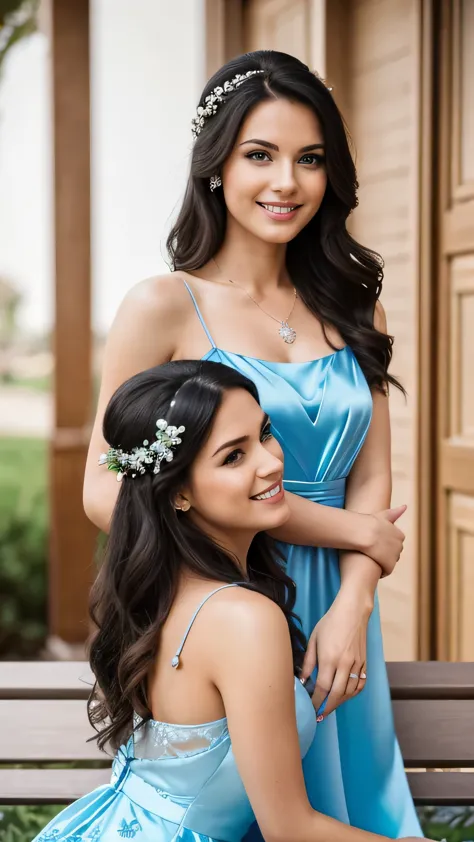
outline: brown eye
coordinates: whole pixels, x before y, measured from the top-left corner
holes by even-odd
[[[224,462],[223,465],[229,464],[234,465],[238,463],[243,455],[243,451],[241,449],[237,449],[229,453]]]
[[[308,154],[301,157],[300,161],[307,165],[316,165],[320,166],[324,165],[325,161],[324,156],[317,154]]]
[[[254,151],[245,156],[248,157],[246,158],[259,162],[263,162],[269,160],[270,160],[268,153],[261,151]],[[257,156],[261,156],[262,157],[257,157]]]

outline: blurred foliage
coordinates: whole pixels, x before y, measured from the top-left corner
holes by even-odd
[[[445,839],[449,842],[474,842],[474,807],[453,807],[429,807],[419,808],[418,811],[424,834],[428,838],[434,840],[441,840]]]
[[[31,34],[36,31],[36,18],[39,5],[39,0],[0,0],[0,73],[1,71],[3,62],[10,49],[21,39]]]
[[[45,375],[41,377],[31,377],[11,375],[8,378],[8,386],[16,386],[25,389],[29,389],[35,392],[47,393],[51,393],[53,383],[51,375]]]
[[[35,439],[0,438],[0,591],[2,598],[0,605],[0,658],[30,658],[35,656],[43,644],[47,630],[47,559],[48,537],[47,474],[47,442]]]
[[[0,842],[30,842],[63,807],[53,805],[39,806],[21,806],[10,806],[0,807]]]

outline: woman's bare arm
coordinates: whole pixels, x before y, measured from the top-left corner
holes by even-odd
[[[102,435],[103,418],[107,404],[117,388],[134,374],[170,360],[175,350],[178,332],[183,326],[188,300],[184,289],[173,276],[169,275],[143,281],[131,289],[124,299],[118,311],[108,336],[104,356],[101,385],[86,465],[83,494],[84,509],[90,520],[103,531],[107,533],[118,492],[118,485],[114,474],[98,466],[99,455],[109,448]]]
[[[226,711],[234,756],[264,839],[268,842],[380,842],[386,838],[349,827],[313,810],[307,796],[303,774],[296,723],[294,682],[291,647],[286,620],[279,607],[260,594],[233,588],[233,593],[212,607],[213,621],[219,623],[219,635],[212,635],[206,660],[210,665],[211,679],[221,693]]]
[[[373,397],[373,414],[367,437],[348,479],[345,506],[347,510],[360,513],[372,514],[390,506],[392,489],[391,454],[391,437],[388,395],[374,390]],[[347,551],[340,556],[341,586],[343,593],[350,593],[355,600],[361,599],[362,595],[373,597],[382,571],[369,556]],[[387,333],[387,323],[385,313],[381,303],[377,302],[375,313],[375,326],[379,331]]]

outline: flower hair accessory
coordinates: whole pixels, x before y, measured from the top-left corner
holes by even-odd
[[[225,82],[223,86],[219,86],[213,89],[211,93],[205,98],[204,105],[198,107],[197,112],[197,116],[191,121],[192,127],[192,131],[194,139],[200,134],[204,125],[206,118],[213,116],[217,111],[219,103],[224,101],[227,94],[233,91],[237,88],[250,77],[265,72],[264,70],[251,70],[244,74],[238,74],[231,80]]]
[[[185,427],[168,426],[167,421],[160,418],[156,423],[156,440],[150,445],[148,440],[144,440],[142,447],[136,447],[129,453],[119,449],[110,448],[107,453],[100,454],[99,465],[107,465],[108,469],[117,472],[117,481],[121,481],[124,476],[134,477],[148,473],[159,474],[162,461],[170,462],[173,458],[173,451],[182,441],[179,435],[185,431]]]

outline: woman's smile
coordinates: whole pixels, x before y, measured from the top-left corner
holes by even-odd
[[[256,203],[265,213],[269,218],[278,222],[287,222],[294,219],[298,211],[303,205],[292,202],[294,203],[286,203],[276,202],[269,204],[257,201]]]
[[[252,500],[266,503],[275,504],[281,502],[284,498],[284,494],[285,494],[281,477],[279,480],[260,493],[251,497]]]

